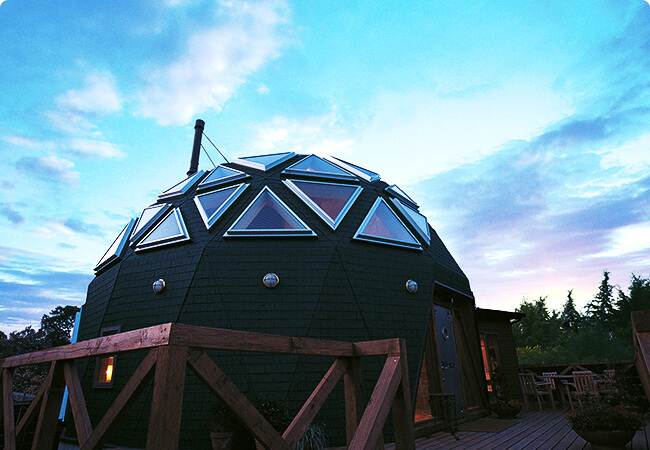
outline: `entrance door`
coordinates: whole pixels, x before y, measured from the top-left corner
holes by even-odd
[[[459,368],[459,363],[456,348],[453,323],[453,317],[450,309],[438,305],[434,305],[434,309],[437,338],[440,355],[440,363],[444,392],[454,394],[455,415],[454,419],[458,419],[464,417],[464,403],[461,384]]]

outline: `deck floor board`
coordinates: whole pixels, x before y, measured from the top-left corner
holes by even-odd
[[[591,446],[576,434],[569,425],[563,412],[559,410],[547,410],[545,411],[527,411],[520,414],[517,419],[518,423],[498,433],[461,431],[457,432],[454,437],[451,433],[442,431],[416,440],[416,450],[448,449],[485,450],[497,449],[522,450],[591,450]],[[632,442],[627,445],[626,449],[633,450],[650,450],[650,423],[646,428],[637,432]],[[385,450],[394,450],[394,444],[386,444]]]

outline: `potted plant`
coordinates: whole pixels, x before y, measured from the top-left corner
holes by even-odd
[[[591,444],[593,449],[623,449],[628,442],[632,440],[635,434],[644,424],[643,416],[629,407],[614,396],[604,396],[593,395],[585,397],[582,401],[582,408],[566,412],[567,418],[571,426],[578,435]]]
[[[298,450],[323,450],[327,446],[328,440],[327,435],[324,430],[324,426],[313,423],[308,426],[308,427],[302,437],[297,441],[295,449]]]
[[[231,450],[232,448],[233,434],[236,427],[237,427],[238,421],[235,415],[225,404],[219,402],[211,409],[209,418],[212,425],[211,437],[213,450]]]
[[[489,402],[489,407],[499,418],[508,419],[514,419],[521,410],[522,406],[517,400],[508,399],[506,393],[508,392],[506,379],[500,366],[494,366],[492,370],[493,376],[493,383],[495,398]]]
[[[500,418],[507,419],[514,419],[521,410],[522,408],[521,404],[515,400],[507,400],[502,397],[498,397],[490,402],[489,406],[492,411]]]

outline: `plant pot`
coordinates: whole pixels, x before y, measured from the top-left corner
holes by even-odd
[[[523,408],[519,405],[520,406],[493,406],[492,410],[499,418],[510,419],[514,419],[521,410]]]
[[[211,432],[212,446],[213,450],[231,450],[232,446],[233,432]]]
[[[636,433],[636,430],[618,431],[604,431],[600,430],[596,431],[580,431],[576,430],[577,434],[586,441],[591,444],[592,448],[598,450],[605,450],[624,449],[627,443],[631,441]]]

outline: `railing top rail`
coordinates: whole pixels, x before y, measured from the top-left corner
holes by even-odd
[[[17,367],[24,365],[72,359],[138,350],[168,345],[251,352],[283,354],[315,355],[341,357],[353,357],[395,354],[400,353],[399,339],[390,339],[355,343],[299,337],[294,337],[171,323],[167,323],[146,328],[103,337],[41,351],[6,358],[2,363],[3,368]]]

